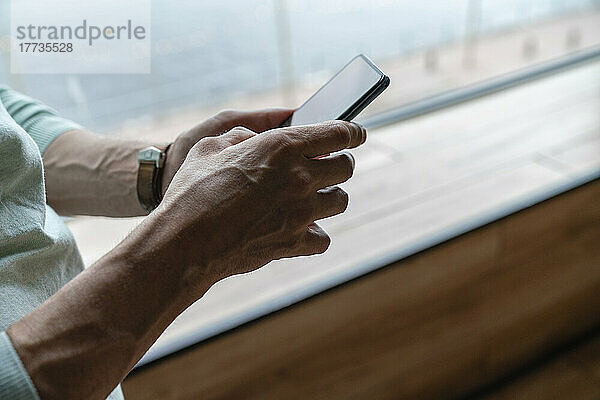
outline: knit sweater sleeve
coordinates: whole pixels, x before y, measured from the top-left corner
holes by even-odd
[[[60,134],[70,130],[79,129],[83,128],[74,122],[58,116],[56,111],[41,102],[24,95],[5,86],[0,85],[0,101],[14,120],[19,125],[30,135],[37,145],[42,154],[50,143]]]
[[[12,344],[5,331],[0,334],[0,399],[27,400],[39,400],[39,397],[31,380],[12,345]]]

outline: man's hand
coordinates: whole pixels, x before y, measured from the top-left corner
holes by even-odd
[[[366,130],[355,124],[340,121],[308,126],[273,129],[260,134],[247,128],[237,127],[220,136],[205,138],[193,145],[168,188],[162,203],[121,244],[76,277],[41,305],[6,330],[41,399],[81,398],[104,399],[123,378],[170,323],[217,281],[225,277],[254,270],[277,258],[322,253],[328,248],[330,238],[314,221],[344,212],[348,201],[346,193],[335,186],[351,177],[354,164],[351,156],[341,153],[321,158],[314,157],[361,145],[366,139]]]
[[[292,113],[293,109],[274,108],[247,112],[228,110],[222,111],[211,118],[197,125],[191,129],[179,135],[169,149],[163,173],[161,185],[163,194],[165,193],[173,177],[180,167],[185,159],[190,149],[199,141],[203,138],[217,136],[221,135],[238,126],[244,127],[258,133],[277,127],[287,119]]]
[[[184,268],[188,284],[201,286],[191,295],[199,298],[206,289],[207,279],[210,285],[225,277],[254,270],[274,259],[320,253],[327,249],[331,239],[314,221],[342,213],[347,207],[348,195],[336,185],[349,179],[353,173],[354,161],[350,154],[340,153],[322,158],[314,157],[361,145],[366,139],[366,130],[355,123],[335,121],[316,125],[275,129],[259,134],[247,128],[237,127],[218,137],[204,138],[192,147],[185,161],[173,179],[162,203],[153,215],[153,219],[161,226],[170,225],[172,236],[153,244],[154,254],[158,251],[169,255],[169,262]]]

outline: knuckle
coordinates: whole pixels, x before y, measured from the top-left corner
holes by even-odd
[[[251,130],[243,126],[239,125],[238,125],[234,127],[228,132],[231,132],[235,134],[246,134],[252,132]]]
[[[304,168],[296,168],[291,171],[290,182],[292,189],[296,192],[298,192],[303,194],[308,192],[311,188],[313,183],[313,178],[309,172]]]
[[[277,130],[278,133],[286,137],[288,143],[291,147],[295,147],[300,145],[304,143],[307,139],[306,140],[306,135],[302,135],[298,130],[293,127],[282,128]]]
[[[201,154],[207,151],[213,151],[219,147],[219,143],[217,137],[204,137],[197,142],[192,146],[191,151],[197,154]]]
[[[217,137],[204,137],[196,144],[199,146],[212,148],[216,147],[220,143],[220,139]]]
[[[291,137],[287,133],[286,131],[275,131],[265,134],[261,134],[261,136],[264,136],[264,139],[272,155],[276,158],[282,156],[287,157],[293,152],[295,148],[295,144]]]
[[[286,142],[285,136],[281,132],[273,131],[273,132],[262,134],[261,137],[268,147],[269,147],[273,150],[276,150],[281,147],[285,146]]]
[[[351,135],[350,129],[347,123],[339,121],[335,123],[332,127],[332,133],[336,142],[347,145],[349,144]]]

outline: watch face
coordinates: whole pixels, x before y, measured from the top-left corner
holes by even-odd
[[[141,162],[154,162],[158,164],[161,159],[163,152],[159,149],[153,146],[150,146],[139,151],[138,154],[138,161]]]

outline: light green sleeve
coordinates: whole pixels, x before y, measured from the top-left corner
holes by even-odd
[[[81,126],[67,119],[58,116],[55,110],[40,102],[13,90],[5,86],[0,85],[0,101],[14,120],[19,125],[30,135],[37,145],[42,155],[50,143],[60,134],[73,129],[82,129]]]
[[[25,400],[39,400],[39,397],[33,384],[6,333],[2,332],[0,335],[0,399]]]

